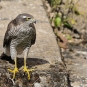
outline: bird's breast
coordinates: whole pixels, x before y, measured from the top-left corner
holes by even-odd
[[[30,47],[31,45],[31,37],[30,36],[26,36],[24,37],[23,37],[15,39],[14,43],[16,46],[17,53],[20,54],[23,52],[26,47]]]
[[[24,26],[26,27],[21,27],[15,28],[12,32],[12,33],[11,37],[15,39],[12,40],[12,45],[14,46],[15,44],[18,54],[21,54],[26,47],[30,47],[31,46],[31,42],[33,35],[34,31],[32,27],[30,27]],[[13,33],[13,31],[14,31],[14,32]]]

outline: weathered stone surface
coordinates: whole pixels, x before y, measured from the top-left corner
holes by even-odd
[[[3,51],[3,47],[2,47],[4,35],[7,28],[8,23],[18,15],[18,14],[23,13],[28,13],[34,16],[37,21],[37,24],[35,25],[37,34],[36,41],[35,45],[32,46],[29,52],[28,58],[27,61],[27,66],[31,68],[31,67],[36,69],[34,70],[36,71],[32,72],[31,80],[29,82],[27,79],[27,75],[24,75],[23,71],[22,73],[22,67],[24,63],[23,62],[23,54],[19,56],[18,61],[18,67],[20,71],[21,72],[16,75],[15,81],[14,82],[11,78],[12,74],[9,74],[8,70],[6,69],[10,68],[13,68],[13,65],[8,62],[7,62],[0,60],[0,70],[3,72],[0,72],[1,75],[0,80],[0,87],[37,87],[66,87],[67,83],[66,74],[67,76],[66,70],[65,72],[65,67],[60,64],[62,62],[59,48],[56,41],[55,36],[50,25],[49,21],[47,17],[41,0],[1,0],[0,5],[1,9],[0,10],[0,55]],[[5,69],[6,71],[6,73],[4,75]],[[9,85],[10,83],[10,86]]]

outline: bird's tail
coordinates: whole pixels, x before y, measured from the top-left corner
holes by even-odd
[[[1,60],[5,60],[10,62],[10,63],[14,64],[14,62],[11,58],[11,56],[8,56],[3,52],[0,57]]]
[[[7,59],[9,59],[7,58],[11,56],[8,56],[3,52],[0,57],[0,59],[4,60]]]

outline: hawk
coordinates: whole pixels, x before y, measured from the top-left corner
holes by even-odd
[[[19,55],[23,53],[24,53],[24,66],[23,71],[27,73],[28,75],[28,79],[30,79],[30,73],[28,73],[34,69],[28,69],[26,65],[26,61],[30,47],[35,43],[36,37],[36,30],[34,24],[36,22],[33,16],[29,14],[25,13],[22,14],[20,14],[13,20],[8,24],[7,30],[5,34],[3,44],[4,50],[4,54],[8,56],[11,56],[12,60],[16,61],[15,62],[15,66],[13,70],[9,69],[8,70],[13,73],[13,77],[14,79],[17,72],[18,72],[17,63],[17,56],[19,53]]]

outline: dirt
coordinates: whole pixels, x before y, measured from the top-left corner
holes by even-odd
[[[87,87],[87,42],[85,43],[81,43],[77,45],[72,44],[71,47],[72,51],[68,50],[70,49],[62,51],[62,56],[63,54],[66,63],[67,69],[70,73],[70,77],[71,85],[73,87]],[[86,7],[87,9],[87,3],[86,5],[87,1],[87,0],[82,1],[84,0],[74,0],[76,4],[77,2],[78,6],[77,6],[80,12],[82,12],[84,14],[81,18],[81,16],[77,17],[74,18],[77,18],[77,26],[76,24],[75,29],[79,30],[77,31],[81,33],[85,41],[87,37],[87,32],[86,34],[87,28],[87,24],[86,26],[87,20],[87,11]],[[79,39],[76,40],[79,41]],[[74,33],[73,34],[74,36]]]
[[[30,74],[30,79],[31,77],[30,81],[27,77],[27,74],[23,72],[23,68],[20,68],[18,73],[16,73],[16,76],[13,80],[12,76],[13,78],[13,74],[11,73],[9,73],[8,68],[14,69],[12,68],[14,68],[13,64],[9,63],[11,60],[9,62],[5,60],[0,59],[0,87],[40,87],[38,86],[42,87],[46,86],[44,87],[59,87],[57,86],[62,87],[66,87],[67,81],[67,79],[65,79],[67,75],[67,73],[63,66],[59,65],[61,66],[57,66],[60,64],[52,65],[51,64],[49,70],[47,69],[44,70],[36,69],[32,72]],[[22,63],[21,59],[19,57],[18,61],[19,59],[18,63]],[[32,63],[31,64],[32,66]]]
[[[64,57],[67,68],[67,70],[68,70],[70,75],[70,79],[72,87],[78,87],[76,86],[81,87],[87,87],[87,71],[86,73],[87,69],[87,61],[86,54],[83,53],[87,51],[87,49],[84,48],[84,45],[80,45],[82,46],[79,45],[77,46],[73,46],[72,49],[73,47],[73,51],[70,52],[69,50],[66,50],[62,52],[63,57]]]
[[[64,59],[67,69],[67,70],[69,73],[69,81],[67,82],[71,82],[70,83],[69,87],[87,87],[87,39],[86,41],[87,37],[87,3],[86,5],[87,1],[87,0],[73,0],[76,5],[76,6],[78,10],[81,14],[80,16],[73,15],[73,18],[77,21],[75,25],[73,25],[74,29],[73,31],[67,28],[60,29],[61,33],[63,30],[63,33],[69,34],[74,38],[70,41],[69,42],[69,49],[65,49],[61,48],[61,53]],[[45,8],[48,14],[49,11],[48,17],[51,17],[49,16],[53,14],[49,12],[51,11],[50,10],[51,8],[48,2],[44,2],[45,4]],[[85,40],[83,42],[79,43],[81,40]],[[62,0],[65,1],[66,3],[66,0]]]

